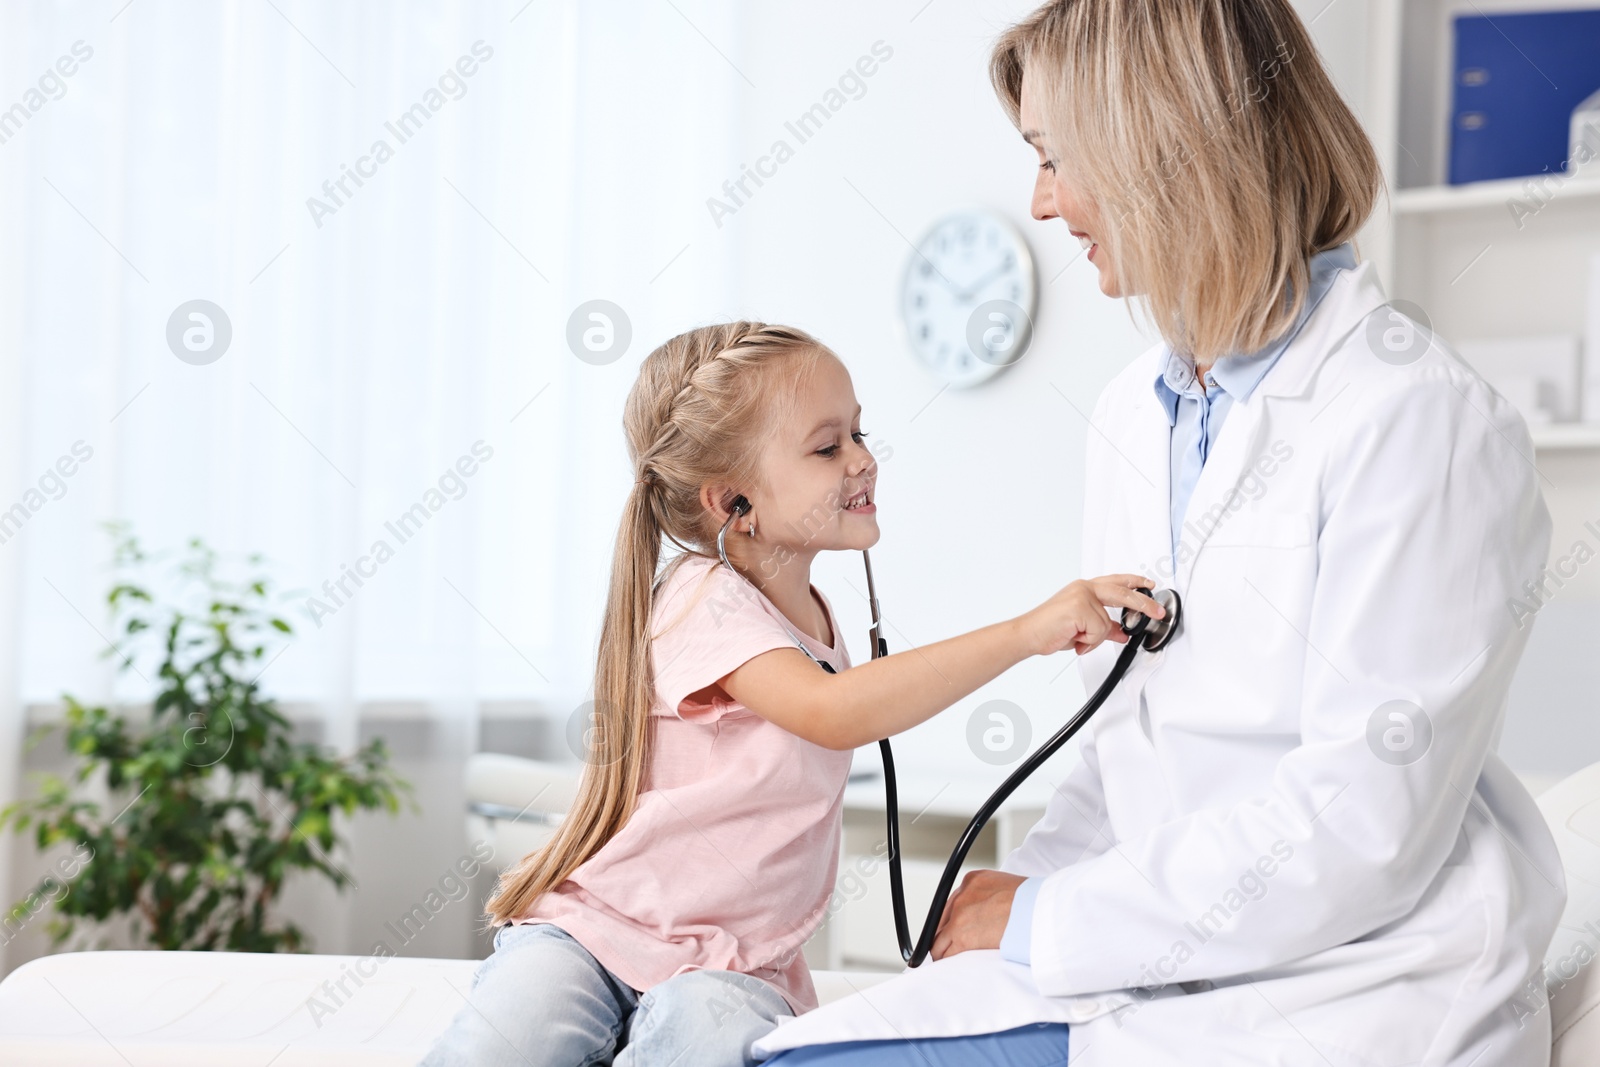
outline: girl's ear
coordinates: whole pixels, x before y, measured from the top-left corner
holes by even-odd
[[[701,487],[699,497],[701,504],[719,527],[731,513],[731,503],[738,494],[731,486],[714,483],[707,483]]]

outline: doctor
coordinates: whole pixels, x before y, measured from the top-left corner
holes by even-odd
[[[1088,249],[1106,296],[1137,296],[1165,340],[1135,360],[1100,396],[1088,436],[1082,573],[1144,572],[1183,595],[1183,631],[1164,651],[1141,657],[1082,736],[1081,761],[1056,788],[1044,818],[997,870],[971,873],[948,904],[930,964],[781,1025],[754,1047],[781,1067],[1000,1063],[1105,1067],[1249,1063],[1350,1067],[1547,1065],[1551,1049],[1540,965],[1566,895],[1555,846],[1529,794],[1495,754],[1512,676],[1529,635],[1525,588],[1540,582],[1552,533],[1524,420],[1438,337],[1389,306],[1371,263],[1358,263],[1349,241],[1369,216],[1383,181],[1370,143],[1332,84],[1289,0],[1053,0],[1006,33],[992,52],[991,75],[1005,109],[1040,159],[1032,216],[1060,220]],[[1107,644],[1079,663],[1086,691],[1099,685],[1119,649]]]

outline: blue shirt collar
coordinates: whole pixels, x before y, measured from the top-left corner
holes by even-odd
[[[1287,331],[1257,351],[1231,354],[1220,358],[1213,364],[1210,373],[1216,384],[1236,402],[1244,402],[1295,336],[1330,287],[1338,270],[1355,268],[1353,245],[1348,241],[1336,247],[1324,250],[1312,256],[1308,264],[1310,276],[1309,296],[1296,320]],[[1155,379],[1154,386],[1157,397],[1168,415],[1169,425],[1175,425],[1180,392],[1193,383],[1196,369],[1192,360],[1175,352],[1168,345],[1165,349],[1167,357]]]

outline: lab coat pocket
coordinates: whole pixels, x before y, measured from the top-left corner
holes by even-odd
[[[1247,642],[1259,671],[1252,685],[1252,695],[1260,702],[1252,724],[1264,729],[1289,728],[1289,722],[1279,718],[1297,705],[1317,566],[1317,548],[1310,514],[1240,512],[1215,531],[1200,553],[1190,588],[1192,606],[1210,609],[1192,611],[1197,636],[1202,622],[1213,632],[1202,643],[1219,645],[1207,652],[1226,657],[1237,653],[1219,646]]]
[[[1310,516],[1301,514],[1274,514],[1257,524],[1259,539],[1247,549],[1246,578],[1253,589],[1249,591],[1267,604],[1269,610],[1296,631],[1296,638],[1304,632],[1310,609],[1316,569],[1316,552]]]
[[[1311,545],[1311,516],[1301,513],[1266,512],[1262,513],[1242,512],[1223,521],[1212,534],[1207,543],[1210,547],[1251,548],[1295,548]]]
[[[1268,616],[1283,621],[1297,622],[1309,607],[1309,596],[1315,569],[1315,548],[1309,515],[1269,513],[1256,515],[1241,514],[1216,530],[1205,546],[1201,565],[1209,563],[1213,578],[1221,583],[1224,595],[1239,598],[1231,602],[1250,619]]]

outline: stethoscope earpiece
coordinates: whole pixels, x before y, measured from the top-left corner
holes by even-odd
[[[722,525],[718,533],[716,541],[720,559],[732,572],[737,573],[728,560],[725,545],[726,535],[729,527],[737,517],[747,514],[752,510],[752,506],[746,497],[741,494],[735,496],[729,505],[730,512],[728,517]],[[753,522],[750,529],[750,537],[755,537],[755,528]]]

